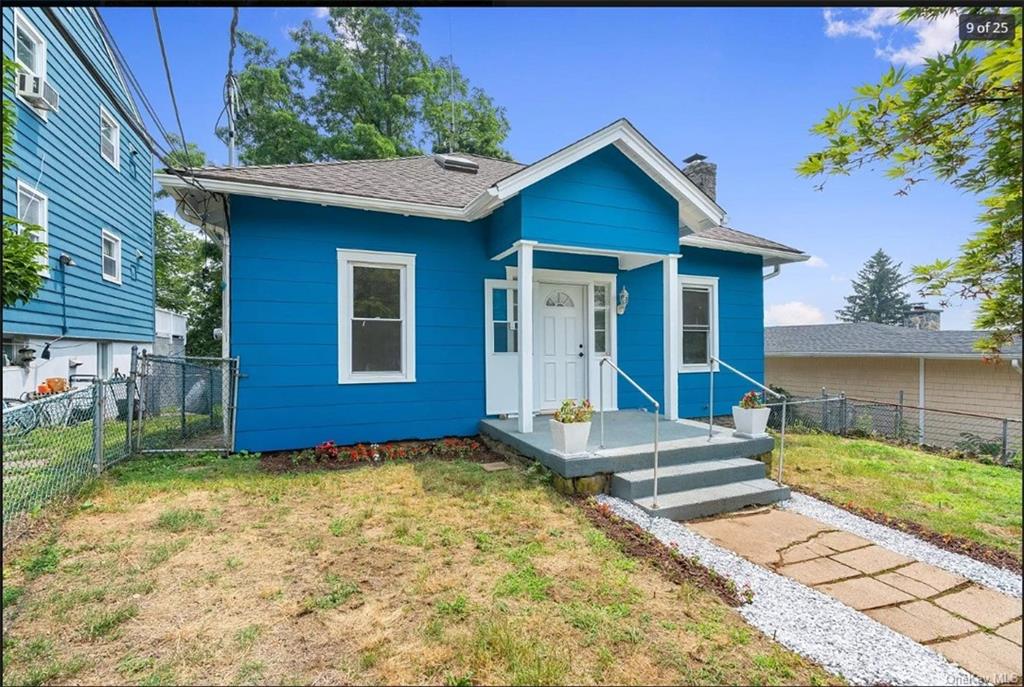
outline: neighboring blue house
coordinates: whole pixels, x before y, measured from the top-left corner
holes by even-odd
[[[15,101],[17,109],[12,165],[3,172],[3,212],[43,227],[35,237],[48,245],[44,285],[31,301],[3,311],[4,397],[16,397],[49,377],[68,377],[72,374],[110,376],[117,367],[126,374],[132,343],[151,345],[154,339],[154,260],[152,202],[152,158],[144,137],[145,133],[96,11],[90,8],[3,8],[3,55],[17,63],[19,71],[14,90],[2,96]]]
[[[329,439],[344,443],[477,434],[482,417],[515,415],[519,433],[533,431],[535,414],[552,411],[565,398],[587,398],[612,410],[645,407],[641,394],[598,362],[607,356],[660,401],[666,419],[708,416],[708,371],[715,376],[715,413],[725,415],[751,384],[711,362],[712,355],[761,381],[764,373],[763,283],[780,265],[808,258],[798,250],[725,227],[725,212],[715,201],[714,166],[696,156],[681,170],[625,120],[620,120],[530,165],[462,154],[379,160],[197,170],[202,191],[172,174],[156,175],[164,187],[196,208],[207,208],[207,221],[229,237],[229,319],[224,327],[231,354],[240,358],[236,448],[258,451],[304,447]],[[605,370],[605,398],[599,398],[599,369]]]

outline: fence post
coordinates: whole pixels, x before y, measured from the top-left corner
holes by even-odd
[[[138,367],[138,346],[134,344],[131,348],[130,369],[129,375],[126,385],[126,392],[127,396],[126,409],[127,414],[126,423],[126,457],[130,456],[134,452],[133,443],[134,439],[133,430],[135,411],[135,399],[136,379]]]
[[[1001,450],[1001,462],[1005,465],[1008,461],[1008,418],[1003,418],[1002,423]]]
[[[898,393],[898,403],[896,411],[896,425],[894,434],[897,440],[901,442],[904,440],[903,418],[904,414],[904,392],[901,388]]]
[[[210,422],[211,429],[216,426],[214,410],[215,406],[214,401],[214,368],[210,366],[209,371],[208,393]]]
[[[828,405],[826,388],[823,386],[821,389],[822,407],[821,416],[822,414],[821,423],[821,427],[824,432],[829,432],[828,421]]]
[[[186,435],[186,378],[187,370],[183,364],[181,367],[181,381],[180,414],[181,436],[183,439]]]
[[[97,380],[93,385],[93,451],[94,467],[97,474],[102,473],[104,466],[103,425],[103,418],[104,412],[103,403],[104,393],[102,381]]]
[[[848,406],[845,391],[839,393],[840,399],[839,403],[842,421],[840,432],[841,436],[846,436],[848,429]]]

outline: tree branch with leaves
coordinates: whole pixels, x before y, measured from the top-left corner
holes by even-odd
[[[993,354],[1022,333],[1022,151],[1021,9],[1015,8],[1016,28],[1013,40],[978,43],[959,43],[949,52],[927,60],[918,71],[891,67],[878,82],[857,87],[853,100],[830,109],[811,131],[826,141],[825,148],[806,157],[796,168],[801,176],[822,179],[817,188],[824,188],[824,178],[849,174],[876,163],[887,164],[886,176],[899,182],[896,194],[905,195],[929,176],[976,195],[983,209],[977,220],[982,227],[961,247],[960,255],[913,267],[913,274],[922,294],[941,297],[946,305],[954,298],[979,301],[975,327],[992,332],[977,345]],[[901,23],[932,20],[951,12],[996,12],[997,8],[912,8],[900,13]]]

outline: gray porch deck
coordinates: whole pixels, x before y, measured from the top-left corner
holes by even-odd
[[[564,477],[578,477],[602,473],[612,473],[653,468],[653,413],[636,410],[623,410],[605,412],[605,448],[600,448],[600,420],[598,414],[594,414],[588,448],[589,456],[567,457],[554,453],[548,416],[539,416],[534,419],[535,431],[526,434],[518,432],[516,419],[485,419],[481,421],[481,432],[516,448],[520,453],[536,460]],[[769,437],[752,439],[734,437],[731,429],[715,426],[711,441],[708,441],[707,425],[690,420],[670,421],[662,417],[659,423],[659,466],[726,458],[752,456],[771,451],[775,441]]]

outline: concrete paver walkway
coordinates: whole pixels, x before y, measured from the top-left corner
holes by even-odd
[[[898,632],[925,645],[983,679],[997,684],[1018,681],[1022,673],[1021,620],[1022,600],[978,585],[934,566],[917,561],[803,515],[788,511],[771,509],[748,514],[735,514],[687,524],[690,528],[747,559],[829,595]]]

